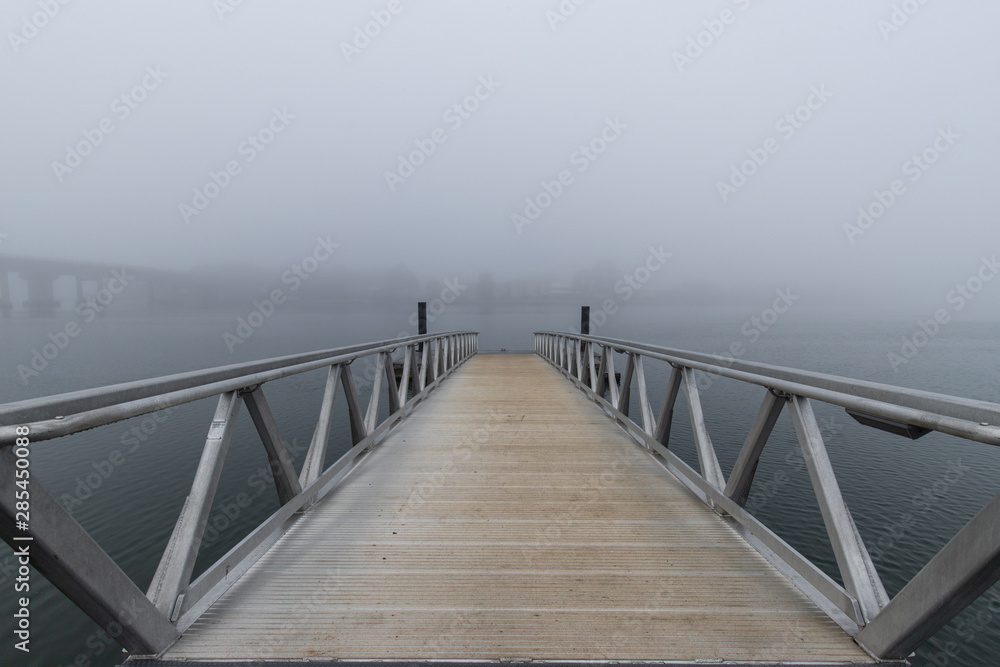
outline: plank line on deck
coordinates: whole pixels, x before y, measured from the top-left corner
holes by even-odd
[[[476,355],[450,377],[331,493],[308,513],[182,636],[162,659],[384,659],[687,660],[873,662],[851,638],[575,388],[537,355]]]

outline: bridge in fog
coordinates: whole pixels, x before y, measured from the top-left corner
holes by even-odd
[[[56,284],[59,279],[68,277],[75,282],[75,306],[94,299],[100,306],[102,301],[110,301],[127,290],[129,302],[151,307],[160,304],[190,303],[199,291],[195,279],[187,273],[86,261],[64,260],[0,254],[0,315],[7,316],[18,311],[37,316],[48,316],[66,305],[57,297]],[[11,290],[12,279],[25,285],[23,298],[15,302]]]
[[[841,407],[862,424],[915,439],[932,430],[988,445],[1000,445],[1000,405],[607,338],[561,333],[536,332],[534,352],[479,354],[475,331],[418,336],[229,366],[0,406],[0,534],[16,549],[30,542],[31,563],[102,627],[110,627],[137,665],[332,664],[337,661],[522,662],[534,661],[762,665],[896,665],[1000,578],[1000,495],[993,498],[895,597],[887,594],[838,484],[812,406],[816,401]],[[143,592],[35,479],[31,480],[31,528],[18,527],[14,490],[19,434],[36,443],[212,396],[218,399],[194,481],[151,583]],[[758,463],[780,413],[789,411],[838,568],[836,580],[791,547],[746,508]],[[270,460],[280,508],[196,579],[192,575],[240,407],[246,408]],[[702,411],[697,378],[705,372],[758,387],[761,403],[732,471],[721,469]],[[318,418],[302,468],[295,470],[263,387],[314,369],[327,373]],[[683,391],[699,460],[695,469],[670,450],[674,405]],[[342,396],[349,414],[351,449],[325,468],[335,402]],[[359,397],[351,362],[370,357],[378,370],[367,406]],[[652,401],[646,378],[655,371],[667,377],[662,400]]]

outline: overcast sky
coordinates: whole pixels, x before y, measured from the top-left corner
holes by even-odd
[[[645,262],[651,245],[671,253],[671,280],[813,286],[873,301],[910,298],[931,307],[1000,249],[997,227],[1000,126],[997,121],[1000,5],[991,1],[831,0],[817,2],[596,0],[534,1],[413,0],[349,2],[234,0],[57,1],[6,0],[1,11],[0,105],[0,253],[183,268],[228,261],[277,266],[311,252],[319,235],[341,245],[344,265],[406,264],[422,276],[490,270],[503,277],[548,270],[564,273],[602,258],[627,271]],[[858,223],[859,207],[878,213],[884,214]]]

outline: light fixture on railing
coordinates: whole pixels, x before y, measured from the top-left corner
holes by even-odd
[[[883,417],[855,410],[845,407],[845,411],[860,424],[905,437],[915,440],[930,432],[930,429]]]

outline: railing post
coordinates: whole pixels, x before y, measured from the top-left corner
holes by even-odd
[[[117,626],[122,629],[115,639],[129,651],[138,654],[157,654],[174,642],[179,635],[164,613],[157,609],[135,584],[53,496],[33,477],[30,484],[31,512],[30,533],[16,530],[15,482],[16,458],[13,447],[0,448],[0,535],[16,551],[28,545],[30,564],[103,629]],[[29,537],[30,541],[18,538]]]
[[[178,595],[189,583],[221,474],[223,464],[234,429],[240,403],[237,390],[221,394],[208,434],[191,490],[184,503],[181,512],[149,588],[147,596],[161,612],[171,620]]]

